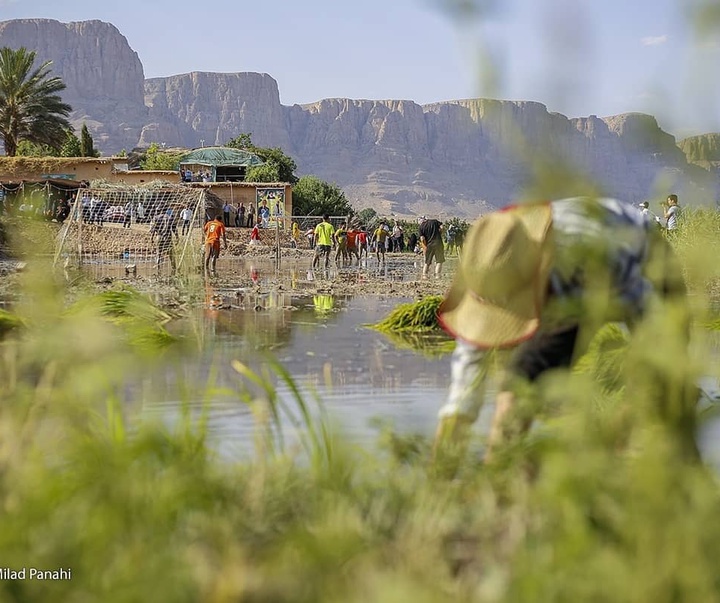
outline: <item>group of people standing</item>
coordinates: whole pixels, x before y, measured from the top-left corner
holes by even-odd
[[[252,228],[255,224],[255,206],[250,202],[247,207],[242,201],[233,206],[230,202],[226,201],[222,209],[222,219],[224,226],[229,227],[231,226],[238,227]]]
[[[678,196],[675,194],[670,194],[667,198],[665,202],[660,205],[663,211],[662,218],[654,213],[649,209],[649,201],[640,202],[639,206],[642,213],[646,218],[654,220],[660,227],[664,228],[668,231],[673,232],[677,230],[681,214],[681,209],[679,205]]]
[[[254,204],[250,203],[246,206],[242,201],[233,206],[228,200],[223,204],[222,211],[222,218],[223,224],[227,227],[242,227],[251,228],[255,226],[256,220],[255,215],[256,209]],[[270,227],[271,215],[278,216],[283,216],[283,209],[280,202],[275,202],[274,214],[272,214],[266,200],[263,200],[257,209],[257,220],[260,224],[261,229]]]
[[[381,221],[375,230],[370,234],[362,227],[350,227],[347,222],[341,223],[337,229],[330,223],[330,216],[326,214],[318,225],[313,229],[309,229],[306,233],[310,247],[316,249],[312,267],[318,268],[322,262],[326,269],[329,265],[331,252],[335,249],[335,263],[352,264],[353,256],[359,265],[363,257],[367,258],[370,250],[374,252],[380,265],[384,265],[386,252],[390,250],[401,250],[404,246],[401,242],[404,236],[399,224],[391,231],[386,221]],[[439,278],[441,274],[442,265],[445,261],[442,224],[439,220],[423,217],[419,220],[418,235],[412,234],[409,241],[420,248],[424,256],[423,277],[428,276],[430,266],[435,265],[434,275]],[[299,227],[293,223],[293,240],[299,237]]]

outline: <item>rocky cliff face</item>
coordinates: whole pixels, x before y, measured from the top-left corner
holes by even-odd
[[[692,164],[714,175],[716,181],[720,183],[720,133],[712,133],[687,138],[680,141],[678,145]],[[716,206],[720,208],[720,191],[715,198]]]
[[[690,164],[672,136],[661,130],[653,117],[641,114],[569,119],[538,103],[476,99],[451,101],[421,106],[409,100],[371,100],[327,99],[306,105],[282,106],[276,81],[265,73],[194,73],[144,80],[141,62],[115,26],[97,21],[66,24],[48,20],[0,21],[0,46],[24,46],[37,51],[39,60],[53,59],[53,70],[67,82],[65,98],[74,108],[73,119],[78,126],[87,121],[98,146],[106,153],[157,142],[186,147],[221,144],[243,132],[249,132],[259,146],[280,146],[297,160],[300,174],[312,173],[341,185],[358,209],[369,205],[383,212],[475,216],[487,206],[499,206],[517,197],[535,178],[539,167],[551,165],[555,172],[566,174],[535,190],[545,195],[570,194],[579,191],[578,176],[595,182],[605,192],[633,202],[676,190],[685,201],[711,202],[718,194],[718,171],[707,165]]]
[[[147,110],[144,104],[144,70],[137,54],[130,47],[125,37],[111,24],[95,20],[67,23],[45,19],[27,19],[0,22],[0,46],[23,47],[36,51],[38,63],[51,59],[53,74],[61,77],[67,86],[62,96],[74,109],[70,119],[79,130],[83,122],[87,122],[98,148],[116,150],[133,147],[137,143],[140,130],[147,118]]]
[[[280,103],[277,82],[267,74],[251,73],[234,73],[230,74],[194,72],[170,77],[149,79],[145,83],[145,103],[149,110],[148,125],[144,127],[139,141],[142,146],[153,142],[167,142],[192,147],[200,146],[202,139],[206,146],[223,144],[243,132],[251,132],[255,143],[261,146],[269,144],[287,149],[290,145],[283,108]]]
[[[720,133],[715,133],[689,137],[678,142],[678,146],[683,150],[689,161],[694,162],[720,162]]]

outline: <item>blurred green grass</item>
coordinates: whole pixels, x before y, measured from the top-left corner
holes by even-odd
[[[682,384],[717,370],[714,338],[704,326],[711,319],[718,269],[713,252],[719,241],[716,216],[689,213],[682,233],[673,240],[691,288],[696,324],[690,354],[683,357],[675,328],[661,311],[651,314],[632,339],[612,326],[602,332],[574,370],[552,373],[522,399],[541,419],[528,437],[509,443],[495,464],[481,464],[482,436],[450,480],[433,468],[428,436],[381,431],[376,449],[360,450],[313,413],[297,389],[293,408],[281,408],[272,383],[279,379],[294,384],[280,365],[269,361],[266,374],[253,374],[238,358],[236,398],[253,409],[259,431],[255,456],[242,461],[221,460],[209,444],[205,417],[193,419],[189,411],[173,426],[146,420],[129,424],[117,392],[128,375],[151,371],[167,353],[189,354],[186,342],[159,334],[168,315],[142,295],[129,289],[84,294],[69,305],[62,281],[53,281],[43,260],[30,261],[12,318],[24,327],[6,331],[0,345],[0,552],[3,567],[72,568],[71,582],[0,581],[0,601],[457,601],[714,601],[720,598],[716,560],[720,554],[720,490],[715,472],[682,454],[682,398]],[[277,435],[279,413],[290,413],[303,441],[302,449],[286,449]],[[667,375],[668,388],[657,389],[657,374]],[[205,398],[215,395],[210,383]]]

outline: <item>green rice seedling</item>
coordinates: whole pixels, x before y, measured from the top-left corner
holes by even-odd
[[[414,333],[436,331],[440,329],[437,317],[437,312],[443,298],[439,296],[427,296],[415,302],[400,304],[391,311],[386,318],[375,324],[368,326],[382,332],[410,332]]]
[[[423,332],[419,333],[411,331],[383,331],[383,334],[392,342],[394,346],[400,349],[408,349],[416,351],[424,356],[433,357],[438,357],[451,353],[455,346],[455,340],[443,333],[429,333]]]
[[[451,352],[454,348],[454,340],[442,331],[437,318],[437,312],[442,300],[442,296],[428,296],[415,302],[401,304],[397,306],[380,322],[368,326],[383,333],[397,347],[403,349],[411,349],[429,357],[441,356]]]
[[[4,309],[0,309],[0,338],[11,332],[21,328],[24,324],[23,320],[15,314]]]
[[[68,313],[77,315],[82,312],[93,311],[104,317],[112,323],[123,327],[123,331],[131,344],[141,350],[145,349],[160,350],[176,342],[177,338],[169,333],[164,325],[171,319],[170,315],[155,304],[146,296],[141,294],[133,288],[121,285],[117,289],[106,291],[83,297],[67,309]]]

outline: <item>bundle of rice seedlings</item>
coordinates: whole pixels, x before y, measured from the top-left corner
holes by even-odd
[[[150,350],[157,350],[162,349],[175,342],[176,338],[167,331],[163,325],[172,318],[169,314],[154,304],[150,298],[127,286],[123,286],[117,289],[106,291],[84,298],[72,306],[69,310],[70,314],[93,308],[109,321],[122,328],[126,334],[131,345],[139,349]]]
[[[428,332],[415,333],[408,331],[384,331],[383,333],[393,344],[396,348],[403,349],[409,349],[419,353],[423,356],[433,358],[439,357],[451,353],[455,347],[455,340],[441,332]]]
[[[122,286],[115,289],[101,292],[95,295],[85,298],[76,304],[71,311],[82,309],[91,306],[96,306],[101,314],[111,319],[135,319],[147,322],[164,323],[170,320],[171,316],[152,302],[150,298],[127,286]]]
[[[391,311],[389,315],[379,322],[370,327],[382,332],[411,332],[416,333],[436,331],[441,328],[438,321],[437,312],[442,301],[443,296],[428,296],[418,301],[399,305]]]
[[[3,309],[0,309],[0,337],[25,325],[22,319],[14,314]]]

